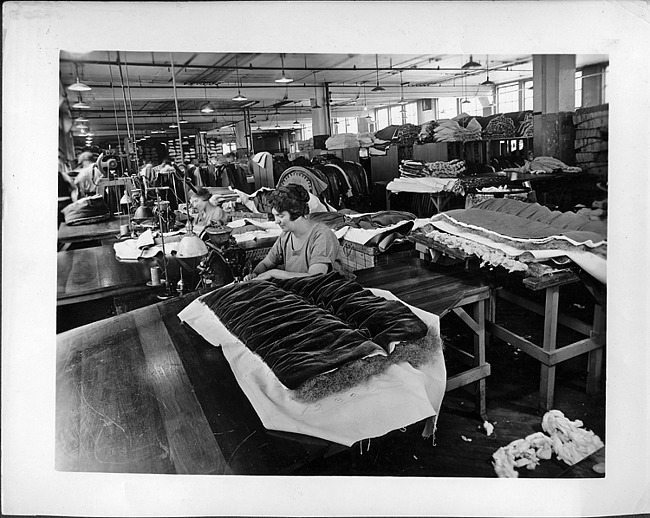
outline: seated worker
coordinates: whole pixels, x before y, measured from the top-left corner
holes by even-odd
[[[103,175],[95,163],[96,158],[92,152],[88,151],[83,151],[78,158],[78,163],[80,167],[74,181],[76,192],[72,197],[74,202],[78,199],[96,194],[98,181]]]
[[[276,278],[280,279],[295,277],[301,277],[327,273],[333,270],[338,270],[338,262],[339,244],[336,235],[325,225],[305,217],[309,212],[308,206],[309,194],[305,188],[296,184],[288,184],[277,189],[272,195],[270,202],[275,221],[283,231],[267,255],[254,269],[252,273],[244,277],[245,281],[256,279],[261,280]]]
[[[194,220],[194,224],[202,226],[217,225],[224,225],[227,221],[227,216],[224,210],[220,206],[212,205],[209,201],[212,195],[206,188],[199,188],[191,197],[191,204],[198,212]]]

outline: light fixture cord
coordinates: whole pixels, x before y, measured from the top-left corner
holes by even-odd
[[[173,57],[173,53],[170,52],[170,57],[171,67],[173,86],[174,99],[177,122],[177,126],[178,134],[180,149],[181,163],[184,164],[184,156],[182,142],[182,137],[178,104],[178,100],[177,93],[175,75],[175,70]]]
[[[131,94],[130,81],[128,73],[128,66],[125,55],[125,71],[127,82],[127,87],[129,102],[131,123],[133,131],[134,139],[135,141],[136,135],[133,111]],[[139,171],[139,159],[137,149],[137,144],[138,143],[134,142],[135,149],[135,153],[136,171]]]
[[[124,84],[124,80],[121,63],[119,51],[117,53],[118,68],[120,73],[121,84],[125,113],[127,132],[127,136],[132,143],[133,140],[131,134],[130,127],[128,121],[128,113],[126,97],[125,89]]]
[[[118,148],[121,155],[123,152],[121,137],[119,129],[119,124],[116,106],[116,100],[114,90],[114,80],[112,72],[112,63],[110,63],[110,55],[108,55],[109,66],[109,70],[111,81],[111,89],[113,101],[114,114],[115,120],[116,129],[118,140]]]

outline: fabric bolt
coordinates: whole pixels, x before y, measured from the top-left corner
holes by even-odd
[[[344,279],[336,273],[301,278],[233,284],[216,290],[205,297],[204,302],[235,336],[261,357],[285,386],[293,390],[309,379],[355,360],[379,354],[387,355],[391,342],[399,340],[416,340],[425,336],[428,331],[427,326],[403,305],[376,297],[356,283]]]
[[[282,385],[269,367],[229,331],[200,298],[188,305],[178,316],[214,346],[221,346],[240,387],[249,400],[266,428],[314,436],[349,446],[363,439],[381,436],[393,430],[427,419],[434,429],[444,395],[446,380],[446,371],[442,348],[438,346],[428,363],[415,368],[406,362],[391,365],[384,371],[346,390],[326,396],[314,402],[304,402],[294,397],[292,392]],[[432,330],[439,331],[439,317],[408,305],[410,310]],[[388,300],[399,300],[392,294],[384,290],[372,289],[372,293]]]
[[[62,210],[65,223],[70,226],[94,223],[110,219],[111,215],[110,209],[101,195],[95,195],[82,198],[66,206]]]
[[[299,249],[294,248],[292,234],[287,232],[281,234],[269,251],[267,258],[276,266],[283,266],[286,271],[292,272],[307,273],[312,264],[322,264],[331,265],[333,269],[338,269],[338,261],[339,245],[338,240],[330,228],[321,223],[317,223],[312,229],[308,236]]]
[[[395,138],[400,127],[399,125],[390,125],[374,133],[375,139],[389,142]]]
[[[516,137],[516,130],[514,121],[503,114],[496,116],[491,120],[483,131],[483,139],[507,138]]]
[[[606,221],[594,221],[585,216],[571,212],[567,212],[553,211],[547,207],[536,203],[527,203],[514,200],[491,198],[479,204],[474,208],[503,212],[550,225],[554,227],[570,230],[581,230],[593,232],[605,238],[607,237],[607,225]]]
[[[591,249],[606,249],[606,244],[602,236],[593,232],[576,230],[566,230],[536,221],[523,218],[511,214],[473,208],[468,209],[455,209],[432,216],[432,221],[440,220],[459,223],[465,226],[470,226],[517,240],[524,240],[528,241],[537,240],[541,243],[553,240],[560,240],[574,245],[587,247]]]
[[[428,193],[451,192],[457,192],[462,188],[462,184],[456,178],[445,178],[423,177],[421,178],[397,178],[388,183],[386,190],[392,192],[405,192]]]

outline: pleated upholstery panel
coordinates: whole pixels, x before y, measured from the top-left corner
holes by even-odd
[[[307,380],[353,361],[378,353],[385,354],[391,341],[416,340],[426,336],[427,326],[401,303],[377,297],[357,283],[345,280],[337,272],[328,274],[302,278],[232,284],[211,292],[203,300],[233,335],[237,336],[246,346],[261,357],[284,385],[294,390]]]

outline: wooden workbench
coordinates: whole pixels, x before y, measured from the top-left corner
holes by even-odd
[[[595,292],[594,288],[587,285],[595,299],[592,323],[587,323],[560,313],[559,308],[560,287],[581,282],[581,278],[573,271],[567,270],[539,277],[524,277],[521,282],[530,292],[543,292],[545,296],[544,306],[535,303],[525,296],[518,295],[503,287],[493,290],[494,295],[544,318],[542,344],[536,344],[502,325],[497,323],[496,304],[492,304],[486,326],[489,334],[511,344],[540,362],[540,387],[539,412],[543,413],[553,408],[554,398],[556,366],[563,362],[584,354],[588,354],[587,393],[593,394],[600,390],[605,340],[606,316],[604,306],[606,297]],[[430,260],[434,262],[445,256],[464,262],[467,269],[472,260],[476,261],[476,257],[459,249],[452,248],[421,236],[413,235],[408,238],[414,242],[421,258]],[[584,339],[559,347],[557,343],[557,332],[559,324],[585,335]],[[479,273],[480,268],[473,268]],[[604,291],[604,286],[598,287]]]
[[[447,392],[472,383],[478,383],[477,398],[477,409],[483,420],[487,420],[486,411],[486,379],[490,373],[490,365],[486,360],[485,348],[486,344],[486,310],[490,295],[489,286],[480,280],[476,274],[461,270],[453,270],[443,273],[433,268],[430,263],[417,258],[412,258],[407,260],[355,271],[356,281],[364,287],[385,289],[389,291],[406,303],[434,314],[441,318],[451,311],[458,315],[475,334],[473,353],[462,350],[458,351],[465,362],[469,364],[469,369],[448,378],[446,388]],[[471,308],[472,317],[464,308]]]
[[[57,252],[57,302],[58,306],[94,300],[147,290],[153,290],[145,285],[150,279],[150,270],[146,262],[121,262],[116,259],[112,244],[95,247]]]
[[[80,225],[68,225],[63,223],[59,226],[58,233],[59,250],[63,250],[73,243],[80,243],[92,241],[100,241],[114,239],[118,237],[120,233],[120,225],[129,224],[129,215],[122,215],[102,222]]]
[[[278,474],[289,473],[316,458],[342,450],[342,446],[308,436],[266,430],[238,384],[220,348],[211,345],[189,327],[180,322],[176,314],[199,294],[191,293],[59,334],[57,338],[56,423],[56,470],[81,471],[137,473],[226,474]]]

